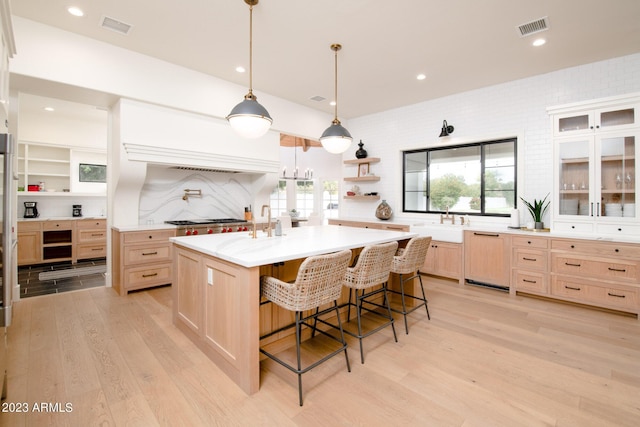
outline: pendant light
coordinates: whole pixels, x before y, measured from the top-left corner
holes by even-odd
[[[326,151],[331,153],[338,154],[345,152],[351,144],[352,138],[348,130],[342,126],[338,118],[337,109],[337,52],[343,47],[339,44],[333,44],[329,47],[335,52],[335,117],[332,123],[332,125],[325,130],[320,138],[320,141]]]
[[[226,118],[229,122],[232,128],[240,135],[246,138],[257,138],[263,136],[269,129],[272,123],[272,119],[267,111],[262,105],[257,102],[257,99],[252,90],[252,18],[253,6],[257,5],[260,0],[244,0],[245,3],[249,5],[250,15],[249,54],[249,92],[245,96],[243,101],[235,106]]]

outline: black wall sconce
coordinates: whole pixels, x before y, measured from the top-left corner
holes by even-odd
[[[445,137],[450,135],[454,131],[454,127],[450,125],[448,125],[446,120],[444,120],[443,123],[442,129],[440,134],[439,137]]]

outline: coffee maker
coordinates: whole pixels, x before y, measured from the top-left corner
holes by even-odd
[[[37,202],[24,202],[25,209],[24,218],[37,218],[39,215],[36,205],[37,205]]]
[[[72,208],[72,216],[75,217],[81,217],[82,215],[82,205],[73,205]]]

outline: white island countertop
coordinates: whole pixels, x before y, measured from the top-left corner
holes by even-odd
[[[259,231],[257,239],[252,239],[249,232],[176,237],[169,239],[175,244],[227,261],[246,267],[253,267],[329,253],[345,249],[353,249],[375,244],[408,239],[417,235],[417,233],[326,225],[324,226],[309,226],[299,227],[283,230],[283,236],[276,236],[268,237],[265,232]]]

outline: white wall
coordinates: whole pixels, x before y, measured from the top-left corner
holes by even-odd
[[[523,180],[518,182],[518,195],[530,198],[540,198],[553,191],[553,182],[551,124],[546,108],[550,106],[640,91],[640,54],[628,56],[567,69],[408,106],[350,120],[349,132],[362,138],[370,157],[381,157],[381,162],[371,167],[382,178],[378,184],[367,184],[367,192],[376,188],[392,207],[396,218],[421,217],[402,213],[402,167],[401,150],[420,148],[442,144],[475,141],[493,137],[523,135],[522,151],[518,153],[520,160],[524,160]],[[342,201],[340,215],[373,218],[377,202]],[[443,119],[456,129],[446,142],[439,138]],[[344,175],[351,175],[352,171],[345,166]],[[521,223],[524,223],[525,213],[521,208]],[[353,158],[353,154],[346,152],[344,158]]]

